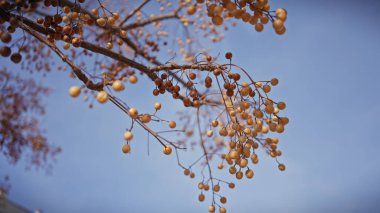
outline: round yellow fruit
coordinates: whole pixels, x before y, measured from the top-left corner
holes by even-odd
[[[276,30],[281,30],[284,26],[284,24],[282,20],[278,19],[274,21],[273,24],[273,28]]]
[[[141,118],[141,121],[144,123],[149,123],[151,120],[151,115],[147,114],[143,114]]]
[[[233,183],[229,183],[229,188],[231,188],[231,189],[235,188],[235,184]]]
[[[277,104],[277,108],[281,110],[284,110],[286,108],[286,104],[284,102],[280,102]]]
[[[127,34],[127,32],[125,30],[121,30],[119,35],[121,36],[119,37],[126,38]]]
[[[80,87],[76,86],[72,86],[71,88],[70,86],[69,92],[70,96],[74,97],[78,97],[80,95],[81,91]]]
[[[154,107],[156,110],[160,110],[162,106],[161,107],[161,103],[157,102],[158,103],[155,103]]]
[[[277,78],[272,78],[274,79],[271,79],[270,83],[274,86],[278,85],[279,81]]]
[[[240,163],[240,167],[242,168],[245,168],[248,164],[248,160],[246,159],[241,159],[239,165]]]
[[[188,176],[189,174],[190,176],[190,170],[189,169],[185,169],[184,171],[184,175]]]
[[[130,76],[129,78],[129,82],[133,84],[137,83],[138,79],[137,77],[133,75],[134,76]]]
[[[223,24],[223,18],[221,16],[217,15],[218,16],[214,16],[212,19],[212,23],[217,26],[219,26]]]
[[[245,174],[248,179],[249,177],[249,179],[253,178],[254,174],[253,170],[247,170]]]
[[[102,27],[106,25],[107,22],[106,19],[102,18],[98,18],[96,21],[98,25],[102,26]]]
[[[170,155],[172,151],[172,148],[169,146],[167,145],[163,147],[163,153],[166,155]]]
[[[204,194],[200,194],[198,198],[200,202],[203,202],[205,199],[205,195]]]
[[[190,5],[187,9],[187,13],[188,15],[192,15],[196,13],[196,6],[194,5]]]
[[[225,197],[221,197],[220,200],[221,203],[225,204],[227,202],[227,198]]]
[[[236,178],[240,180],[241,179],[243,178],[243,173],[240,171],[236,173]]]
[[[263,24],[259,23],[258,22],[255,26],[255,30],[258,32],[264,31],[263,30],[264,28]]]
[[[176,126],[176,122],[174,121],[169,121],[169,127],[171,128],[175,128]]]
[[[105,91],[101,91],[97,94],[96,98],[99,103],[106,103],[108,100],[108,95]]]
[[[278,167],[280,171],[285,171],[286,168],[284,164],[279,164]]]
[[[138,110],[135,108],[130,108],[128,112],[129,112],[129,116],[135,119],[136,118],[138,117]]]
[[[208,211],[211,212],[215,212],[215,206],[214,205],[210,205],[208,208]]]
[[[124,146],[123,144],[122,151],[122,152],[126,154],[130,152],[130,145],[129,144],[125,144]]]
[[[121,91],[125,89],[123,88],[125,88],[123,83],[119,80],[117,80],[113,82],[112,86],[115,91]]]
[[[132,140],[133,138],[133,133],[129,131],[126,131],[124,134],[124,139],[128,141]]]

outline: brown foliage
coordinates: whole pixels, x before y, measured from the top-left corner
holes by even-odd
[[[41,101],[44,95],[48,94],[48,89],[36,84],[36,82],[30,79],[25,79],[8,71],[8,70],[4,68],[0,70],[0,125],[0,150],[10,164],[14,164],[18,162],[23,155],[29,155],[30,157],[27,162],[30,162],[30,166],[42,167],[47,166],[48,163],[47,159],[55,155],[60,152],[60,148],[53,147],[48,144],[39,125],[39,119],[45,112],[44,107]]]

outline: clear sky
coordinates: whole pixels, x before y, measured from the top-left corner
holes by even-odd
[[[379,119],[380,101],[378,85],[380,78],[380,1],[298,1],[294,0],[280,1],[272,0],[274,7],[285,7],[288,11],[287,32],[283,37],[275,36],[272,29],[267,29],[262,33],[256,33],[250,26],[242,25],[228,32],[224,41],[213,48],[216,53],[233,52],[234,62],[249,70],[256,79],[269,79],[275,76],[281,80],[273,95],[287,102],[287,113],[291,122],[281,139],[282,160],[287,164],[287,172],[278,172],[277,165],[270,159],[261,158],[261,164],[257,167],[254,180],[239,182],[235,190],[223,189],[229,199],[226,208],[232,212],[376,212],[380,198],[380,146],[377,131]],[[163,156],[159,145],[151,143],[149,157],[147,151],[146,134],[140,130],[136,131],[132,154],[128,156],[121,154],[122,134],[130,120],[112,105],[97,105],[91,111],[82,101],[70,98],[67,93],[68,86],[79,82],[68,78],[67,73],[56,72],[37,79],[55,90],[46,100],[47,113],[42,122],[50,142],[61,146],[64,152],[58,156],[51,176],[41,171],[25,171],[22,163],[13,168],[0,160],[0,172],[11,175],[10,199],[32,210],[39,208],[46,212],[205,212],[209,203],[198,203],[197,198],[198,192],[196,182],[182,175],[182,171],[176,164],[174,156]],[[164,105],[163,115],[175,118],[171,111],[181,109],[181,103],[175,103],[168,97],[159,99],[150,95],[151,88],[147,89],[142,80],[142,84],[127,87],[124,99],[131,101],[143,111],[151,110],[155,101],[161,101]]]

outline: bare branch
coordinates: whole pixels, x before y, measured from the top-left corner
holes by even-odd
[[[120,27],[132,17],[146,5],[150,0],[144,0],[142,3],[128,14],[119,25],[119,27]]]

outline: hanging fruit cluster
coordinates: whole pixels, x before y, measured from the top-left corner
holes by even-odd
[[[219,26],[223,25],[225,20],[233,19],[240,20],[245,23],[248,23],[254,26],[255,30],[259,32],[263,31],[265,25],[271,22],[274,29],[277,34],[280,35],[284,34],[286,31],[284,24],[287,18],[287,12],[284,8],[279,8],[272,12],[268,0],[251,0],[229,1],[231,0],[214,1],[196,0],[196,4],[190,4],[187,8],[187,14],[192,15],[196,14],[197,10],[202,11],[202,6],[206,4],[207,15],[211,20],[214,25]]]

